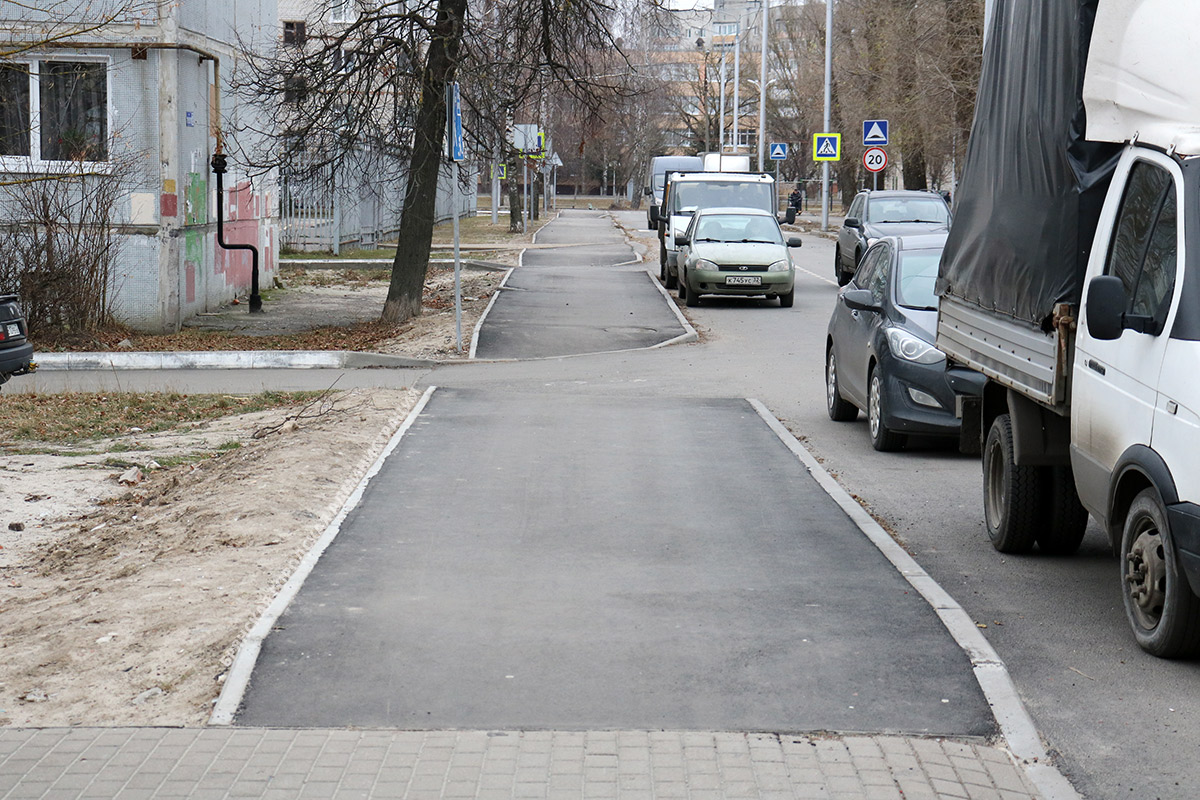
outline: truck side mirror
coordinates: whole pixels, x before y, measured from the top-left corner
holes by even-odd
[[[784,217],[781,221],[787,224],[794,224],[796,217],[796,209],[793,207],[788,207],[785,211]]]
[[[647,186],[645,186],[643,192],[644,196],[651,196],[652,192],[651,187]]]
[[[649,208],[649,216],[652,223],[657,223],[661,221],[659,210],[659,206],[651,204]]]
[[[1087,292],[1086,322],[1090,336],[1098,340],[1115,340],[1121,337],[1124,327],[1124,312],[1127,305],[1127,298],[1123,282],[1118,276],[1097,276],[1090,282]]]
[[[802,240],[798,237],[790,237],[787,241],[787,247],[792,248],[800,248],[802,245]]]

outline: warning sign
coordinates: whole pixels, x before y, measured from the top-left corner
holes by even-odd
[[[840,152],[841,134],[833,133],[818,133],[813,135],[813,161],[840,161]]]

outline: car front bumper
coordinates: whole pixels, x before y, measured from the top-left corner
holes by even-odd
[[[944,361],[933,364],[921,364],[898,358],[889,353],[881,358],[884,371],[884,401],[883,422],[886,427],[898,432],[922,435],[958,436],[962,423],[955,415],[955,391],[952,387],[952,378],[961,386],[956,376],[951,376]],[[917,402],[911,389],[928,396],[938,403],[937,407]]]
[[[755,296],[785,294],[794,290],[794,271],[757,272],[694,270],[687,273],[688,291],[695,291],[699,294],[713,294],[743,296]],[[761,282],[759,286],[750,286],[726,285],[725,279],[732,276],[750,276],[759,277]]]

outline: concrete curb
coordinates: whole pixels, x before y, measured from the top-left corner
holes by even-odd
[[[38,369],[47,371],[72,370],[231,369],[293,368],[425,368],[437,366],[439,361],[367,352],[335,351],[265,351],[122,352],[118,353],[97,352],[50,353],[34,354]]]
[[[361,500],[368,483],[380,470],[386,460],[396,448],[405,434],[423,411],[437,387],[431,386],[424,393],[325,530],[301,560],[295,571],[242,641],[224,682],[209,721],[210,726],[232,726],[234,717],[242,701],[263,643],[278,619],[294,598],[323,553],[336,537],[345,519]]]
[[[468,358],[473,360],[475,359],[480,335],[484,322],[504,289],[515,268],[509,268],[497,288],[493,293],[483,313],[475,325],[469,349]]]
[[[697,341],[699,340],[698,333],[682,313],[667,291],[658,280],[657,275],[648,267],[646,271],[651,283],[663,297],[669,307],[685,330],[684,334],[653,346],[649,349],[659,348],[675,344]]]
[[[1063,775],[1051,763],[1035,725],[1024,705],[1004,663],[965,611],[850,495],[760,400],[747,400],[786,447],[796,455],[816,481],[935,611],[955,641],[971,660],[974,674],[999,726],[1009,751],[1045,800],[1080,800],[1080,796]]]

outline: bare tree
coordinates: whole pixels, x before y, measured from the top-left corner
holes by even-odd
[[[355,5],[351,23],[337,24],[306,20],[304,44],[281,45],[269,58],[247,54],[251,70],[240,75],[239,88],[262,102],[279,104],[279,127],[272,152],[255,154],[257,166],[287,165],[301,153],[311,166],[360,162],[365,150],[401,159],[405,188],[398,246],[381,320],[395,324],[418,314],[431,246],[438,178],[445,159],[447,85],[462,81],[465,107],[477,129],[475,144],[491,152],[516,113],[527,112],[539,86],[555,81],[580,96],[604,88],[588,80],[589,55],[616,46],[605,19],[616,10],[609,0],[577,0],[568,6],[548,0],[488,0],[480,6],[464,0],[386,0]]]

